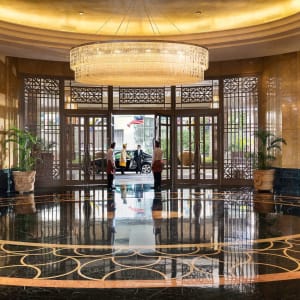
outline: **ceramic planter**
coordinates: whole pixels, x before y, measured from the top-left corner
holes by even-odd
[[[273,185],[274,181],[275,169],[268,169],[266,170],[254,170],[253,173],[254,189],[257,191],[273,191]]]
[[[15,191],[20,193],[29,192],[33,191],[34,189],[35,178],[36,172],[35,170],[31,171],[13,171],[13,177],[15,189]]]

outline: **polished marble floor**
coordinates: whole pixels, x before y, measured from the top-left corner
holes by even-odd
[[[300,299],[300,198],[264,193],[254,193],[251,188],[234,188],[222,189],[189,187],[172,189],[165,188],[156,193],[147,182],[133,184],[125,180],[118,180],[114,191],[110,193],[101,186],[89,186],[57,192],[2,196],[0,200],[0,299],[89,299],[191,299],[232,299]]]

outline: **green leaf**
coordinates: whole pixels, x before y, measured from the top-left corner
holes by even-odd
[[[278,137],[269,131],[262,128],[261,128],[254,132],[254,134],[258,140],[258,151],[256,152],[250,153],[250,155],[248,155],[252,161],[253,163],[253,167],[257,169],[267,169],[271,168],[271,162],[275,160],[276,158],[275,154],[282,150],[281,149],[281,144],[285,144],[286,146],[286,141],[282,137]]]

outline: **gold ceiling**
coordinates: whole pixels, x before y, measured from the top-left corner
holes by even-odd
[[[300,0],[203,0],[199,1],[195,0],[98,0],[52,0],[48,1],[26,0],[0,0],[0,21],[42,29],[49,29],[62,32],[82,33],[94,35],[139,36],[155,36],[178,35],[195,34],[243,28],[251,26],[264,24],[282,19],[300,12]]]
[[[190,43],[206,47],[209,51],[211,61],[226,60],[267,56],[296,51],[300,51],[300,0],[0,0],[0,56],[11,56],[50,60],[68,61],[70,49],[81,44],[93,42],[101,42],[111,40],[161,40]]]

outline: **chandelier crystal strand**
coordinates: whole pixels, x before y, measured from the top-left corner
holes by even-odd
[[[113,41],[111,42],[100,42],[81,45],[77,47],[72,48],[70,52],[70,64],[71,68],[75,73],[75,80],[82,83],[100,85],[131,86],[157,86],[178,85],[198,83],[204,79],[204,72],[208,67],[208,50],[197,45],[182,43],[162,41]]]

